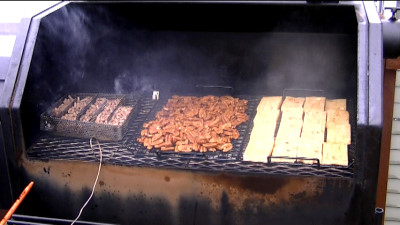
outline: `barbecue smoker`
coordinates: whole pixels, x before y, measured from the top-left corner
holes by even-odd
[[[128,224],[373,224],[382,123],[382,74],[383,68],[382,25],[373,2],[343,2],[337,3],[208,1],[160,2],[83,2],[61,3],[27,21],[16,45],[2,98],[1,119],[5,150],[9,171],[5,172],[10,179],[10,192],[6,201],[13,202],[30,179],[36,182],[34,187],[19,209],[20,214],[73,220],[90,193],[99,163],[99,147],[91,148],[88,137],[68,137],[52,133],[50,124],[45,131],[42,114],[64,96],[83,93],[123,95],[125,104],[133,107],[133,113],[121,140],[99,140],[103,155],[103,165],[93,198],[82,214],[81,220]],[[261,96],[303,96],[320,95],[330,98],[343,98],[347,100],[351,126],[351,143],[348,150],[349,166],[332,166],[277,163],[272,159],[269,163],[245,162],[242,158],[253,125],[252,119]],[[149,151],[137,141],[144,123],[150,121],[172,95],[228,95],[248,100],[248,121],[238,127],[240,135],[229,152],[185,153]]]

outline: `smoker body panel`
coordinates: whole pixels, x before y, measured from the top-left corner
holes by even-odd
[[[6,130],[15,143],[7,148],[22,153],[18,158],[18,182],[24,183],[32,179],[37,183],[21,209],[22,213],[54,217],[73,218],[89,194],[97,165],[90,162],[72,162],[64,160],[30,160],[25,153],[42,134],[39,130],[39,117],[42,111],[62,95],[72,92],[107,92],[126,93],[159,90],[162,95],[179,94],[208,94],[210,89],[196,88],[196,85],[230,87],[228,95],[282,95],[284,88],[323,89],[328,98],[350,98],[357,109],[356,143],[357,149],[353,176],[342,178],[310,176],[275,175],[259,172],[248,173],[217,171],[156,168],[146,165],[105,165],[97,191],[83,219],[111,222],[148,224],[167,223],[173,224],[194,223],[202,224],[256,223],[293,224],[293,220],[300,224],[372,224],[375,200],[377,167],[381,130],[380,121],[369,117],[379,115],[380,95],[370,98],[373,82],[379,83],[379,71],[369,80],[370,65],[377,58],[369,55],[371,45],[368,19],[362,4],[348,5],[316,5],[257,2],[215,3],[210,2],[172,3],[70,3],[36,18],[31,26],[31,38],[16,82],[5,112],[12,106],[11,116],[3,117],[10,120],[12,129]],[[236,17],[241,10],[255,13],[249,17]],[[162,20],[150,16],[149,12],[160,13]],[[371,104],[378,104],[375,112],[368,111]],[[226,18],[218,20],[221,11],[225,11]],[[65,207],[53,208],[61,202],[65,202]],[[43,206],[40,210],[35,206],[39,201]],[[201,14],[193,14],[195,9]]]
[[[0,203],[0,207],[4,208],[7,206],[12,204],[12,189],[10,181],[10,176],[8,164],[5,152],[4,139],[1,125],[2,125],[0,120],[0,171],[2,171],[0,174],[0,185],[2,188],[2,190],[0,194],[0,199],[3,199]]]
[[[369,22],[369,75],[369,125],[376,126],[382,126],[382,114],[383,110],[382,105],[383,89],[383,47],[382,28],[382,24],[378,15],[376,12],[374,13],[375,8],[373,2],[364,2]]]
[[[357,207],[351,199],[356,188],[353,180],[340,178],[274,176],[269,175],[241,174],[225,172],[207,172],[163,169],[140,167],[125,167],[105,165],[102,170],[93,199],[82,215],[82,219],[122,224],[263,224],[267,223],[280,224],[316,224],[358,224],[362,218],[357,217]],[[54,216],[62,218],[73,218],[82,204],[90,193],[91,188],[97,168],[97,163],[51,161],[47,162],[37,161],[24,161],[26,177],[35,180],[37,187],[25,201],[24,207],[29,209],[30,214],[44,216]],[[40,204],[46,207],[39,209],[32,206]],[[63,206],[57,207],[51,207],[61,202]],[[336,207],[332,208],[333,203]]]

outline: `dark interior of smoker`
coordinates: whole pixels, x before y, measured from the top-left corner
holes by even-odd
[[[162,97],[167,98],[174,94],[183,95],[208,95],[206,94],[241,96],[282,95],[289,89],[318,91],[328,98],[347,98],[352,109],[351,116],[355,126],[357,99],[357,24],[354,7],[350,6],[292,4],[292,5],[269,4],[199,3],[71,3],[45,17],[41,21],[21,106],[21,114],[25,145],[27,149],[34,145],[45,133],[39,130],[40,114],[60,98],[70,93],[112,93],[142,96],[154,90],[159,90]]]

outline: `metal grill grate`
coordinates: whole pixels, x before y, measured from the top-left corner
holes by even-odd
[[[199,152],[177,153],[173,151],[161,151],[158,149],[154,149],[150,151],[145,148],[139,143],[136,142],[136,140],[140,135],[141,127],[138,129],[136,129],[136,135],[134,136],[134,140],[132,148],[138,150],[137,156],[144,157],[148,155],[152,156],[180,158],[183,159],[204,159],[211,160],[209,159],[232,160],[237,160],[240,158],[241,150],[245,142],[245,138],[249,132],[251,128],[251,118],[253,118],[257,107],[261,97],[235,96],[241,99],[248,99],[248,108],[247,113],[249,116],[249,120],[242,124],[237,127],[240,134],[239,138],[235,140],[232,140],[233,148],[231,151],[225,153],[220,151],[212,152],[201,153]],[[166,98],[157,102],[152,109],[148,114],[144,122],[148,122],[155,119],[155,116],[157,112],[161,111],[162,107],[166,104],[168,99]]]
[[[294,164],[258,163],[241,161],[243,149],[247,144],[251,130],[251,122],[255,115],[256,108],[262,96],[236,96],[249,100],[248,107],[249,120],[238,127],[240,138],[233,141],[234,148],[229,153],[218,152],[200,153],[196,152],[185,154],[171,152],[166,154],[158,151],[149,151],[141,144],[136,141],[140,134],[143,124],[148,121],[154,119],[155,114],[166,103],[162,100],[158,101],[153,101],[150,94],[140,96],[127,96],[126,105],[136,105],[137,109],[134,113],[128,127],[127,131],[122,140],[117,142],[107,141],[100,141],[103,153],[103,161],[107,164],[132,166],[168,168],[213,171],[228,171],[240,173],[253,173],[281,175],[321,176],[334,177],[353,177],[353,164],[355,155],[356,119],[353,102],[349,101],[350,120],[352,127],[352,143],[349,148],[349,155],[350,167],[337,167]],[[58,136],[54,136],[44,133],[42,137],[32,146],[27,151],[27,155],[28,159],[41,160],[67,160],[96,162],[99,160],[97,146],[92,150],[88,139],[70,138]]]

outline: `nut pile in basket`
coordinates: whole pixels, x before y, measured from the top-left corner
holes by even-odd
[[[156,119],[144,124],[141,132],[141,136],[137,141],[141,143],[148,149],[158,148],[164,151],[187,152],[196,151],[200,152],[215,151],[219,150],[226,152],[232,150],[233,146],[230,140],[239,138],[239,133],[236,127],[249,119],[246,113],[247,107],[247,101],[229,96],[224,96],[220,97],[214,96],[195,97],[189,96],[178,96],[174,95],[163,108],[163,109],[156,114]]]
[[[114,125],[119,126],[123,125],[132,111],[133,107],[129,106],[124,106],[120,105],[122,98],[109,98],[105,97],[85,96],[79,96],[73,97],[69,95],[69,96],[62,101],[59,105],[52,110],[55,116],[63,120],[86,122],[99,124]]]
[[[61,117],[61,119],[70,120],[76,120],[80,112],[91,102],[93,98],[89,96],[82,99],[79,97],[77,97],[75,102],[74,102],[72,107],[68,109],[68,112]]]

